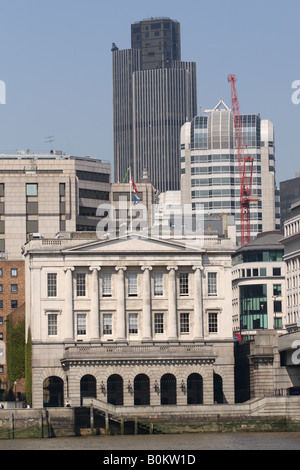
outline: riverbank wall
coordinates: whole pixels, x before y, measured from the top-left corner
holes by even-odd
[[[85,400],[85,406],[81,408],[16,409],[0,409],[0,439],[68,437],[90,434],[144,434],[161,433],[166,434],[196,432],[233,432],[300,431],[300,396],[293,397],[266,397],[235,405],[193,405],[184,407],[168,405],[159,407],[110,407],[109,411],[101,409],[96,400]]]

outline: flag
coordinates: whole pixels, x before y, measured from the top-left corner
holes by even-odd
[[[135,205],[139,203],[140,201],[140,197],[138,195],[138,191],[134,182],[132,178],[132,184],[134,195],[134,203]]]
[[[130,168],[128,168],[124,177],[123,182],[124,184],[126,181],[127,175],[130,170]]]

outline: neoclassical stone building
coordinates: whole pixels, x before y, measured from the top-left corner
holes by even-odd
[[[186,406],[194,404],[234,403],[234,356],[231,323],[231,256],[234,250],[230,240],[213,235],[205,239],[201,247],[188,246],[183,241],[156,239],[139,235],[110,239],[98,239],[95,234],[63,233],[52,239],[32,239],[24,247],[26,278],[26,332],[32,336],[32,407],[65,406],[68,399],[72,406],[80,406],[84,397],[94,397],[104,403],[126,406],[161,406],[171,404]]]

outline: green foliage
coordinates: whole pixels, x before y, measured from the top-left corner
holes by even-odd
[[[14,326],[11,322],[7,322],[7,336],[6,340],[7,348],[7,364],[8,380],[10,388],[12,388],[14,381],[24,378],[25,374],[25,320],[18,322],[18,324]]]

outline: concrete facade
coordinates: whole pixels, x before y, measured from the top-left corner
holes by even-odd
[[[198,249],[187,246],[181,241],[158,240],[141,235],[103,240],[79,238],[79,234],[62,235],[54,239],[33,239],[25,247],[26,285],[26,333],[31,332],[32,348],[33,406],[63,406],[68,399],[74,407],[80,405],[84,397],[93,397],[110,404],[126,406],[149,405],[234,403],[234,362],[231,323],[231,258],[233,251],[230,239],[208,237]]]
[[[0,255],[11,260],[22,259],[21,249],[30,233],[39,233],[46,237],[52,237],[61,230],[71,231],[80,230],[95,230],[97,222],[96,212],[98,205],[102,202],[109,201],[110,183],[110,164],[98,159],[75,157],[55,151],[48,154],[38,154],[27,151],[23,153],[15,154],[0,155]]]

